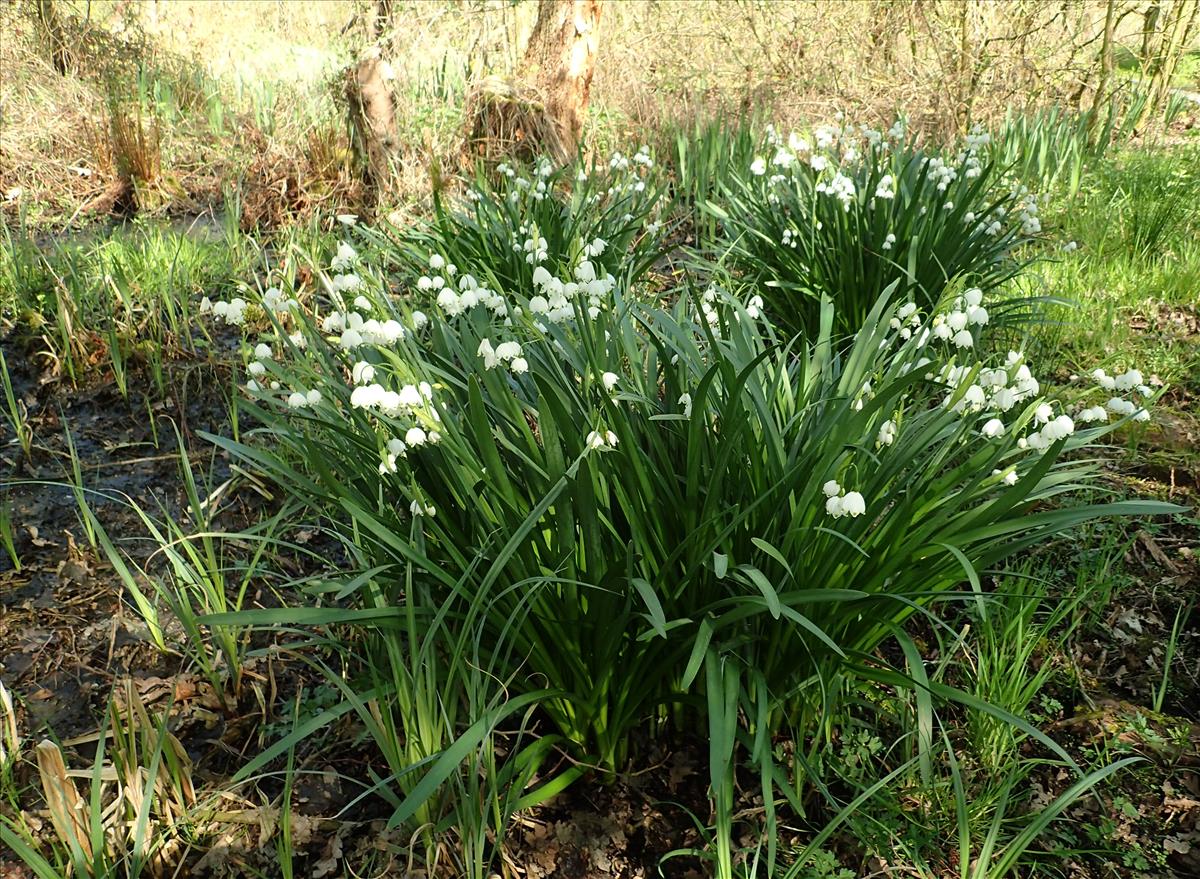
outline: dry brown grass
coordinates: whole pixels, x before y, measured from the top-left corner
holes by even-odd
[[[97,85],[81,78],[59,76],[41,51],[30,21],[16,14],[15,8],[5,5],[0,6],[0,66],[5,72],[0,81],[0,194],[22,189],[21,199],[6,199],[6,216],[16,210],[17,201],[36,202],[39,210],[51,213],[73,212],[80,206],[102,194],[108,184],[105,172],[111,170],[111,164],[97,145],[106,143],[103,94]]]
[[[638,0],[607,5],[601,61],[594,86],[597,103],[621,107],[637,125],[654,124],[663,118],[692,117],[716,106],[764,107],[784,125],[798,124],[842,110],[856,118],[887,122],[900,110],[909,114],[920,128],[942,132],[963,131],[970,121],[996,122],[1009,105],[1065,104],[1087,108],[1099,68],[1106,0],[1071,0],[1062,4],[1035,0],[923,0],[862,0],[858,2],[719,2],[715,0],[657,4]],[[1118,0],[1118,43],[1132,49],[1140,46],[1143,3]]]
[[[492,165],[510,156],[530,162],[539,154],[548,154],[565,160],[568,149],[561,139],[558,126],[548,113],[543,97],[535,86],[515,79],[488,76],[476,82],[468,95],[464,110],[467,128],[463,146],[465,164],[469,165],[478,160]]]
[[[344,131],[333,126],[315,126],[305,134],[301,151],[289,148],[255,130],[250,148],[253,158],[242,170],[238,181],[240,202],[240,225],[244,231],[276,227],[311,214],[358,213],[363,210],[367,195],[361,176],[356,173],[349,144]]]
[[[962,130],[970,121],[994,122],[1010,104],[1089,107],[1099,71],[1106,0],[921,0],[858,0],[851,2],[773,2],[769,0],[609,0],[600,21],[599,53],[592,90],[593,143],[646,139],[664,124],[760,111],[787,127],[824,119],[841,110],[862,121],[887,122],[901,110],[918,129],[943,133]],[[307,210],[335,207],[356,197],[355,171],[345,163],[339,73],[368,46],[364,0],[313,2],[202,0],[126,4],[118,17],[115,3],[94,0],[85,26],[79,26],[85,3],[60,0],[79,37],[78,75],[58,76],[31,24],[27,2],[0,4],[0,60],[7,74],[0,81],[0,191],[22,188],[35,213],[66,218],[112,189],[124,151],[104,110],[112,57],[147,58],[178,74],[177,89],[192,116],[203,116],[205,98],[183,74],[200,67],[219,81],[229,120],[226,133],[168,123],[159,130],[160,178],[169,192],[201,199],[244,179],[261,222],[274,222]],[[534,0],[429,0],[397,6],[389,34],[400,139],[392,159],[401,201],[420,201],[428,195],[432,167],[455,167],[465,155],[494,160],[502,150],[520,150],[541,132],[536,96],[512,84],[537,13]],[[1116,0],[1118,48],[1136,53],[1141,50],[1144,2]],[[252,93],[256,88],[271,93],[268,126]]]

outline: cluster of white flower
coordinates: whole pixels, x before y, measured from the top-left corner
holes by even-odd
[[[1004,484],[1011,486],[1016,484],[1019,479],[1015,467],[1011,467],[1006,470],[994,469],[991,475],[1001,477]]]
[[[434,517],[436,514],[435,506],[422,503],[415,499],[410,503],[410,514],[415,518],[423,516]]]
[[[906,138],[904,122],[898,120],[886,134],[864,125],[820,126],[815,132],[815,148],[792,133],[787,143],[772,126],[767,126],[766,146],[774,151],[770,163],[762,156],[756,156],[750,167],[751,175],[765,177],[767,184],[765,196],[769,204],[780,204],[787,197],[777,184],[793,185],[798,170],[806,166],[816,174],[816,191],[838,198],[844,210],[849,211],[857,194],[864,156],[877,162],[876,172],[881,175],[864,204],[873,209],[878,201],[904,200],[897,177],[901,172],[889,166],[884,154]],[[972,180],[982,175],[991,136],[976,124],[965,138],[963,148],[949,157],[922,156],[920,160],[925,178],[938,193],[951,193],[960,179]],[[1001,236],[1006,228],[1006,210],[997,204],[985,212],[964,211],[964,224],[976,235]],[[1012,222],[1007,225],[1024,236],[1036,235],[1041,229],[1036,200],[1030,195],[1012,213]],[[943,212],[953,212],[960,203],[954,199],[946,199],[940,204]],[[882,245],[882,250],[892,250],[896,243],[893,233]],[[1029,195],[1017,188],[1010,198],[1015,201]],[[921,217],[929,212],[931,206],[923,204],[918,207]]]
[[[636,153],[630,158],[617,151],[612,154],[608,163],[610,170],[619,171],[625,171],[630,169],[630,163],[647,168],[653,167],[654,163],[648,145],[642,145]]]
[[[391,420],[403,418],[409,426],[401,427],[403,438],[392,436],[383,445],[378,472],[383,474],[396,472],[399,458],[406,458],[410,449],[441,442],[439,429],[441,418],[434,400],[434,392],[428,381],[415,384],[404,384],[398,393],[376,383],[361,385],[353,389],[350,398],[350,407],[361,409]],[[389,422],[381,425],[386,432],[393,427]]]
[[[257,380],[265,376],[267,369],[265,365],[266,362],[273,360],[273,352],[271,347],[264,343],[260,343],[255,348],[253,352],[253,358],[247,366],[247,370],[251,377],[252,390],[257,388]]]
[[[898,430],[898,425],[894,420],[888,419],[881,425],[877,435],[876,444],[878,447],[889,446],[894,443]]]
[[[700,297],[700,309],[702,317],[715,337],[720,337],[720,314],[715,304],[720,290],[714,285],[710,285]]]
[[[985,131],[981,124],[975,123],[965,138],[965,142],[968,149],[972,151],[976,151],[988,146],[991,142],[991,135]]]
[[[432,386],[427,382],[421,382],[417,385],[405,384],[399,392],[392,391],[377,383],[373,383],[356,386],[349,397],[351,407],[374,410],[388,416],[396,416],[403,413],[410,413],[426,409],[433,398]],[[430,416],[434,421],[439,420],[436,409],[430,408]]]
[[[1151,396],[1153,392],[1144,382],[1144,377],[1141,371],[1136,369],[1131,369],[1116,376],[1109,376],[1104,369],[1098,368],[1091,373],[1094,380],[1103,390],[1116,390],[1126,392],[1136,389],[1145,397]]]
[[[849,177],[838,171],[828,183],[818,182],[815,188],[818,193],[826,194],[839,200],[844,210],[848,212],[856,193],[854,181]]]
[[[574,269],[574,281],[564,282],[539,265],[533,274],[533,282],[537,293],[528,300],[529,311],[552,323],[560,323],[571,319],[574,315],[573,301],[580,296],[586,300],[589,316],[594,318],[598,316],[604,303],[615,288],[616,280],[609,272],[599,277],[596,265],[587,256],[602,254],[606,243],[597,237],[591,244],[581,247],[581,259]]]
[[[1132,416],[1134,421],[1149,421],[1149,411],[1132,401],[1116,397],[1109,399],[1105,405],[1108,411],[1123,417]]]
[[[340,299],[341,294],[358,292],[364,288],[365,283],[359,275],[355,273],[353,269],[358,260],[358,254],[351,245],[346,242],[340,242],[336,254],[330,264],[330,268],[334,273],[329,282],[335,299]]]
[[[607,246],[607,242],[596,236],[591,242],[582,245],[581,250],[583,257],[588,259],[602,256]]]
[[[473,275],[464,274],[458,279],[457,292],[449,279],[458,273],[458,268],[452,263],[448,263],[439,254],[432,254],[429,259],[429,265],[432,272],[444,272],[446,277],[440,274],[434,274],[430,277],[422,276],[418,281],[418,289],[437,291],[437,305],[448,315],[452,316],[464,313],[478,305],[483,305],[499,317],[506,317],[508,313],[508,305],[501,295],[480,284]]]
[[[606,190],[599,188],[580,199],[583,205],[596,204],[606,197],[619,198],[646,191],[647,185],[643,176],[654,164],[648,146],[642,146],[631,158],[614,151],[608,162],[608,169],[612,174],[611,183]],[[555,167],[548,159],[542,158],[534,167],[531,180],[521,176],[516,168],[504,162],[496,168],[506,181],[506,200],[516,206],[521,206],[524,194],[530,196],[526,207],[544,200],[552,194]],[[520,234],[525,237],[515,237],[512,246],[515,251],[524,253],[526,261],[534,266],[547,258],[548,243],[525,224],[520,225]],[[487,190],[475,188],[467,192],[468,199],[479,206],[492,202],[493,196]],[[588,172],[580,166],[574,174],[575,183],[584,184],[591,178]],[[647,223],[651,235],[657,233],[658,225]],[[633,215],[627,212],[622,221],[628,222]]]
[[[1040,393],[1041,386],[1019,352],[1009,352],[1004,367],[988,368],[976,363],[954,365],[947,362],[936,376],[949,389],[943,400],[943,405],[958,413],[988,412],[1002,414],[1024,401],[1032,399]],[[1003,432],[1003,424],[986,429],[985,435],[1000,436]]]
[[[950,185],[957,177],[957,168],[938,157],[927,157],[925,161],[929,169],[928,177],[935,185],[938,192],[945,192]]]
[[[772,165],[785,170],[790,168],[796,163],[796,156],[794,152],[787,148],[780,146],[777,149],[772,159]]]
[[[699,317],[714,337],[718,339],[722,337],[721,324],[721,314],[718,304],[718,298],[725,294],[718,288],[711,284],[701,296],[699,303]],[[751,320],[757,320],[763,317],[765,304],[763,298],[757,294],[751,294],[742,305],[747,315]],[[730,316],[734,321],[741,322],[741,314],[734,310]],[[697,339],[698,343],[703,344],[704,339]]]
[[[1118,396],[1113,396],[1102,406],[1095,406],[1082,410],[1077,417],[1082,421],[1107,422],[1109,413],[1119,417],[1131,417],[1135,421],[1144,422],[1150,419],[1149,411],[1136,399],[1128,399]],[[1100,389],[1110,392],[1115,391],[1130,394],[1145,399],[1153,396],[1153,389],[1146,384],[1142,372],[1136,368],[1111,377],[1103,368],[1098,368],[1092,372],[1092,379]]]
[[[593,430],[587,436],[585,440],[585,447],[591,450],[603,450],[606,448],[614,448],[618,443],[618,438],[616,434],[610,430],[602,431]]]
[[[957,348],[971,348],[974,344],[974,337],[968,326],[982,326],[988,324],[989,316],[987,310],[982,304],[982,291],[977,288],[967,290],[954,300],[952,310],[947,313],[934,315],[931,324],[933,337],[943,340],[950,340]]]
[[[546,179],[538,179],[531,184],[523,179],[518,179],[516,182],[518,188],[528,188],[534,201],[542,201],[546,198],[548,191],[548,185]],[[516,196],[516,191],[512,195]]]
[[[525,374],[528,370],[528,363],[522,355],[523,351],[521,345],[515,341],[502,342],[493,347],[488,337],[481,340],[477,350],[477,355],[482,358],[485,368],[489,370],[507,362],[511,371],[515,374]]]
[[[364,288],[364,281],[355,273],[335,274],[331,279],[331,285],[334,291],[338,293],[354,293]]]
[[[279,288],[271,287],[263,292],[261,299],[264,310],[273,313],[278,316],[298,307],[298,303],[295,298],[287,297]]]
[[[861,493],[855,491],[845,492],[836,480],[830,480],[823,485],[822,489],[827,499],[825,505],[826,513],[836,519],[846,516],[856,517],[865,513],[866,509],[865,501]]]
[[[344,350],[349,351],[363,345],[391,345],[405,337],[406,330],[397,320],[390,318],[381,322],[374,318],[365,318],[356,310],[350,309],[346,311],[335,311],[325,316],[320,327],[326,334],[337,337],[336,342]],[[356,300],[355,307],[368,311],[369,302]]]
[[[921,327],[921,320],[916,303],[908,302],[898,308],[895,314],[890,320],[890,328],[899,332],[901,338],[905,340],[911,338],[912,330]]]
[[[1018,440],[1018,446],[1023,449],[1030,448],[1041,451],[1045,449],[1058,440],[1066,438],[1074,434],[1076,427],[1074,420],[1068,415],[1062,414],[1055,416],[1053,407],[1047,403],[1043,403],[1035,409],[1035,419],[1041,427]]]
[[[340,242],[336,254],[332,259],[330,265],[331,270],[338,273],[344,272],[349,270],[357,260],[357,253],[352,246],[345,242]]]
[[[1028,193],[1027,187],[1021,186],[1020,193],[1024,198],[1019,207],[1017,218],[1020,223],[1022,234],[1029,236],[1039,233],[1042,227],[1038,213],[1038,205],[1036,197]]]
[[[546,260],[548,253],[548,245],[547,240],[543,237],[539,237],[535,229],[531,237],[527,238],[521,245],[521,249],[525,254],[526,263],[531,265],[538,264]]]
[[[287,405],[293,409],[300,409],[317,406],[322,401],[323,397],[321,393],[318,389],[313,389],[306,391],[297,390],[291,393],[287,400]]]
[[[244,324],[247,302],[239,297],[235,297],[228,302],[224,301],[211,302],[206,295],[200,303],[200,314],[212,313],[213,317],[226,323],[232,325],[240,326]]]

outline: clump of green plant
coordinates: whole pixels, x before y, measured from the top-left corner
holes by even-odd
[[[1200,341],[1188,329],[1200,284],[1200,168],[1200,153],[1193,145],[1173,149],[1128,151],[1109,156],[1095,167],[1073,202],[1055,208],[1047,223],[1061,229],[1062,246],[1019,283],[1032,294],[1050,291],[1066,305],[1051,314],[1037,335],[1047,355],[1065,372],[1086,373],[1097,367],[1134,359],[1147,374],[1188,394],[1200,387]]]
[[[935,305],[954,281],[979,288],[988,296],[1020,271],[1023,261],[1017,247],[1041,230],[1037,200],[1022,187],[1005,183],[996,164],[986,156],[987,134],[974,130],[958,153],[939,154],[906,137],[902,121],[886,132],[852,126],[818,127],[809,139],[794,133],[786,139],[769,128],[757,159],[726,180],[720,204],[710,208],[722,220],[728,245],[721,259],[767,300],[782,328],[816,334],[824,297],[834,300],[840,330],[856,331],[883,289],[893,289],[897,298],[916,300],[924,309]]]
[[[703,121],[694,121],[689,125],[682,123],[665,133],[672,149],[669,158],[674,212],[685,221],[684,232],[690,232],[695,245],[703,252],[716,247],[721,241],[720,220],[708,206],[720,197],[725,181],[752,164],[758,144],[755,125],[745,121],[731,126],[727,117],[718,117]]]
[[[597,268],[615,274],[627,283],[643,277],[662,253],[662,187],[654,172],[654,161],[645,147],[629,157],[617,152],[606,162],[601,160],[586,168],[581,161],[556,168],[545,158],[528,168],[502,162],[490,177],[481,168],[463,203],[449,203],[439,194],[435,199],[433,220],[410,229],[392,231],[388,241],[368,229],[363,232],[380,246],[381,255],[415,276],[420,290],[435,297],[438,293],[424,260],[431,250],[442,254],[449,263],[474,273],[481,283],[499,289],[532,289],[535,268],[548,266],[562,270],[580,245],[599,240],[608,246],[592,258]],[[451,289],[461,280],[448,277]]]
[[[48,854],[40,854],[22,817],[0,816],[0,841],[29,867],[39,879],[55,879],[64,875],[95,877],[161,875],[177,859],[185,826],[196,801],[189,757],[181,742],[168,729],[168,712],[154,717],[144,704],[133,681],[128,679],[111,694],[106,721],[96,735],[73,742],[78,746],[94,738],[95,754],[88,770],[70,771],[61,744],[46,738],[34,746],[37,768],[51,831]],[[75,777],[87,780],[81,794]]]
[[[1074,196],[1082,184],[1084,169],[1089,161],[1102,157],[1107,146],[1107,130],[1100,138],[1093,137],[1094,112],[1075,113],[1053,105],[1030,112],[1022,112],[1009,108],[999,129],[992,151],[994,158],[1020,178],[1043,192],[1061,186],[1069,196]]]
[[[604,243],[575,241],[566,254],[535,253],[529,286],[490,287],[478,281],[498,274],[435,251],[424,260],[437,301],[431,316],[392,296],[348,244],[341,247],[325,280],[330,298],[309,316],[277,289],[262,301],[274,327],[248,348],[250,409],[265,426],[265,442],[217,440],[314,506],[354,549],[356,574],[323,595],[327,608],[268,612],[278,622],[357,622],[379,628],[377,669],[408,669],[370,692],[396,698],[392,741],[414,742],[423,729],[438,730],[419,754],[403,751],[390,758],[397,780],[431,760],[441,771],[403,789],[396,820],[438,821],[445,809],[432,799],[495,723],[530,700],[563,739],[611,774],[627,761],[634,731],[648,724],[704,722],[710,730],[714,798],[728,806],[737,754],[761,766],[765,788],[782,788],[798,807],[808,786],[812,752],[778,764],[768,743],[781,730],[803,730],[804,747],[819,750],[829,739],[845,681],[877,677],[876,647],[892,638],[906,644],[905,620],[1015,552],[1097,517],[1174,510],[1156,503],[1079,504],[1070,493],[1096,473],[1080,452],[1111,430],[1109,411],[1139,418],[1145,410],[1135,369],[1116,378],[1120,407],[1087,399],[1112,393],[1102,386],[1050,401],[1019,352],[996,360],[977,352],[987,315],[980,289],[949,297],[928,311],[883,291],[848,344],[835,343],[835,306],[826,298],[815,338],[783,342],[758,297],[742,301],[721,289],[683,290],[669,306],[643,301],[596,263],[609,252]],[[455,632],[450,665],[434,663],[419,629],[401,634],[416,619]],[[416,679],[431,673],[464,683],[428,680],[420,691],[439,694],[432,727],[404,697]],[[465,668],[484,668],[507,696],[472,697]],[[350,704],[368,700],[347,685]],[[729,861],[727,826],[720,859]]]

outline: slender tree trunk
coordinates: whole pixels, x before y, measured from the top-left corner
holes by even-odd
[[[1167,101],[1171,91],[1171,84],[1179,63],[1189,47],[1197,21],[1200,16],[1200,0],[1194,0],[1190,3],[1185,0],[1180,0],[1172,8],[1167,25],[1163,30],[1162,42],[1156,62],[1157,66],[1151,81],[1157,80],[1153,89],[1154,107],[1162,107]]]
[[[522,62],[523,77],[538,85],[545,96],[546,110],[557,126],[564,145],[570,151],[578,146],[589,101],[598,44],[597,28],[601,13],[602,0],[539,0],[538,16]]]
[[[1142,49],[1141,56],[1142,74],[1153,73],[1152,55],[1154,44],[1154,37],[1156,33],[1161,8],[1158,3],[1152,3],[1143,14]]]
[[[390,58],[394,51],[393,42],[393,22],[394,0],[375,0],[374,6],[370,16],[369,29],[372,42],[379,46],[385,58]]]
[[[1115,24],[1115,12],[1116,0],[1107,0],[1103,37],[1101,46],[1100,71],[1092,107],[1092,116],[1089,124],[1092,131],[1096,129],[1103,103],[1106,99],[1110,81],[1113,73],[1114,63],[1113,41]]]
[[[871,13],[872,23],[870,29],[870,39],[873,52],[880,52],[885,67],[890,69],[894,60],[896,34],[893,20],[894,0],[872,0]]]
[[[971,55],[970,28],[970,3],[964,2],[960,4],[959,35],[959,56],[957,77],[959,87],[958,106],[956,110],[959,131],[964,133],[968,124],[973,103],[973,67]]]
[[[54,0],[37,0],[36,5],[37,19],[46,39],[49,49],[52,63],[59,74],[64,75],[68,74],[72,67],[71,52],[66,39]]]

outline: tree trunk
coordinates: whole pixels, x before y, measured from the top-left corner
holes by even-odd
[[[50,53],[52,64],[59,74],[64,75],[68,74],[72,68],[72,62],[71,51],[69,47],[53,0],[36,0],[36,11],[38,22],[46,39]]]
[[[558,128],[564,146],[572,151],[578,147],[590,94],[598,43],[597,28],[602,6],[601,0],[539,0],[538,16],[522,62],[522,77],[537,85],[544,95],[546,111]]]
[[[1089,125],[1093,133],[1099,124],[1099,119],[1103,103],[1108,97],[1107,93],[1114,69],[1114,60],[1113,43],[1115,23],[1115,0],[1107,0],[1105,21],[1101,48],[1100,67],[1100,72],[1092,107],[1092,113]]]
[[[1141,65],[1143,75],[1154,73],[1152,58],[1154,43],[1154,38],[1156,34],[1160,12],[1160,6],[1156,3],[1152,3],[1143,14]]]
[[[346,91],[351,119],[355,132],[355,151],[364,171],[365,180],[372,198],[376,199],[389,188],[392,176],[390,160],[398,139],[391,88],[384,74],[387,63],[378,57],[367,57],[347,71]]]
[[[375,0],[370,16],[369,27],[370,38],[373,43],[378,46],[385,58],[390,58],[394,52],[393,40],[394,34],[394,0]]]
[[[1191,44],[1192,34],[1200,13],[1200,0],[1194,0],[1190,5],[1184,0],[1173,5],[1163,32],[1162,42],[1156,62],[1156,68],[1151,78],[1154,108],[1162,107],[1168,102],[1171,91],[1171,84],[1180,61],[1186,53]]]
[[[971,44],[970,39],[970,5],[964,1],[959,8],[959,60],[957,76],[959,93],[956,111],[956,121],[959,132],[965,134],[968,126],[973,101]]]
[[[893,20],[893,14],[895,9],[894,0],[872,0],[870,39],[873,52],[880,52],[885,68],[891,69],[894,61],[896,37],[896,30]]]

